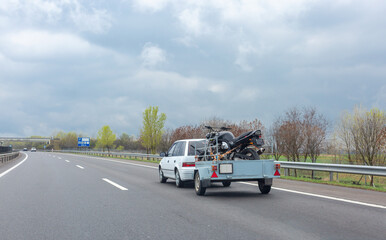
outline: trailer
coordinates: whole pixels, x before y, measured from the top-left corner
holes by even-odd
[[[221,182],[224,187],[229,187],[232,182],[241,181],[257,181],[260,190],[262,194],[269,194],[273,182],[273,178],[280,178],[280,164],[275,164],[274,160],[215,160],[213,161],[196,161],[194,173],[194,188],[197,195],[204,195],[207,188],[211,186],[211,183],[217,182]]]
[[[280,178],[280,164],[276,163],[273,159],[259,159],[264,149],[256,149],[261,146],[265,143],[261,138],[261,134],[260,130],[247,133],[235,139],[242,143],[243,151],[249,153],[256,153],[248,156],[236,153],[237,147],[229,149],[230,142],[226,143],[226,134],[230,135],[227,139],[235,140],[228,132],[219,132],[230,128],[221,127],[219,131],[214,131],[214,127],[206,126],[211,132],[207,134],[207,140],[204,147],[199,148],[195,146],[195,168],[193,174],[194,184],[194,188],[197,195],[204,195],[208,187],[215,182],[221,182],[224,187],[229,187],[232,182],[241,181],[257,181],[260,190],[262,194],[269,194],[274,178]],[[254,139],[255,135],[259,138]]]

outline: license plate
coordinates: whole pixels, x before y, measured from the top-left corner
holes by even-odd
[[[233,164],[220,164],[219,167],[219,173],[222,174],[232,174],[233,172]]]

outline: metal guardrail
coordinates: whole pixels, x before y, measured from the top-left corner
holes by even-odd
[[[1,154],[0,155],[0,162],[3,163],[7,162],[13,159],[18,157],[20,153],[18,152],[13,152],[15,153]]]
[[[277,163],[281,163],[281,168],[285,168],[285,175],[288,175],[288,169],[294,169],[316,171],[321,171],[330,172],[330,180],[333,181],[333,173],[346,173],[353,174],[366,175],[381,176],[386,177],[386,167],[374,166],[355,165],[337,164],[312,163],[300,162],[274,161]],[[146,159],[159,160],[163,159],[159,155],[147,154],[134,153],[130,153],[110,152],[110,153],[94,151],[78,151],[64,150],[59,152],[65,152],[78,153],[96,156],[101,156],[121,158],[141,158],[142,160]]]
[[[143,160],[147,159],[152,160],[160,160],[163,158],[158,155],[149,154],[133,153],[113,152],[107,153],[109,152],[91,151],[80,151],[64,150],[60,150],[62,151],[57,151],[55,152],[60,152],[77,153],[95,156],[115,157],[118,158],[139,158]]]
[[[304,170],[329,172],[330,177],[329,181],[333,181],[333,173],[337,173],[336,177],[338,181],[338,173],[345,173],[363,175],[379,176],[386,177],[386,167],[376,166],[353,165],[341,164],[333,164],[315,163],[297,162],[275,161],[276,163],[280,163],[282,169],[284,167],[284,176],[288,176],[288,170],[291,169]],[[366,183],[366,177],[365,180]]]
[[[382,176],[386,176],[386,167],[374,166],[353,165],[339,164],[331,164],[315,163],[299,162],[295,162],[277,161],[277,163],[280,163],[282,168],[296,169],[305,170],[322,171],[331,172],[345,173],[365,175]]]

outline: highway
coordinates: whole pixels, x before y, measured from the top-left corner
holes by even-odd
[[[161,185],[158,181],[158,174],[156,165],[148,163],[107,159],[78,155],[55,153],[28,152],[23,154],[19,159],[0,167],[0,240],[83,239],[264,239],[367,239],[386,240],[386,193],[277,179],[270,194],[262,195],[254,183],[232,183],[231,187],[225,188],[219,184],[207,190],[206,196],[196,196],[192,184],[177,190],[173,180]]]

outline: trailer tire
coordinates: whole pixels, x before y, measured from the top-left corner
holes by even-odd
[[[175,174],[175,180],[177,188],[182,188],[184,185],[184,183],[181,179],[178,169],[176,169]]]
[[[223,181],[222,183],[224,187],[229,187],[231,184],[231,182],[229,181]]]
[[[271,185],[265,185],[265,184],[264,180],[259,181],[261,180],[258,181],[259,190],[260,190],[262,194],[267,194],[269,193],[271,189]]]
[[[159,168],[159,182],[162,183],[166,183],[167,179],[168,178],[164,177],[163,172],[160,166]]]
[[[194,185],[196,186],[194,186],[196,194],[201,196],[205,194],[206,189],[207,188],[202,186],[202,182],[199,175],[199,174],[198,170],[195,174],[194,179]]]

